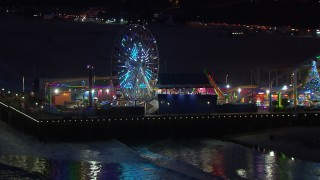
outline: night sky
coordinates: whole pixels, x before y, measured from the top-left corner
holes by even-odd
[[[160,58],[160,72],[174,73],[201,72],[205,69],[212,73],[217,81],[223,82],[227,73],[229,82],[235,84],[250,84],[250,69],[261,69],[261,74],[271,69],[294,66],[320,53],[319,39],[315,38],[283,36],[258,33],[249,34],[243,37],[230,37],[227,30],[210,28],[193,28],[179,24],[174,25],[152,24],[148,27],[157,39]],[[0,16],[1,27],[0,32],[0,58],[1,62],[0,73],[0,84],[14,84],[21,81],[22,75],[31,79],[41,77],[83,77],[87,75],[85,68],[87,64],[92,64],[95,68],[94,73],[98,76],[110,76],[110,60],[112,47],[117,34],[125,26],[115,25],[106,25],[90,23],[81,23],[56,20],[48,21],[17,16]],[[166,60],[167,68],[163,66]]]

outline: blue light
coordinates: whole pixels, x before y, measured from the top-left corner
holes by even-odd
[[[146,73],[145,75],[147,79],[147,81],[150,81],[151,77],[150,75]]]
[[[151,78],[152,74],[150,69],[148,69],[144,72],[146,72],[147,77]]]
[[[143,96],[152,89],[155,84],[152,79],[157,77],[153,74],[158,72],[156,66],[157,62],[153,63],[158,59],[154,56],[157,56],[156,47],[154,43],[155,39],[151,34],[151,36],[139,28],[141,27],[136,25],[129,29],[125,32],[121,36],[116,44],[115,53],[115,61],[119,60],[115,65],[117,73],[119,86],[124,89],[124,95],[131,97],[137,97],[136,93],[137,94],[142,94]],[[148,95],[152,95],[149,92]],[[137,95],[140,97],[142,95]]]
[[[130,71],[129,71],[123,76],[125,76],[123,80],[122,80],[120,84],[122,87],[122,84],[126,82],[130,75]],[[122,77],[119,78],[122,79],[123,75]]]
[[[146,84],[140,84],[139,87],[142,88],[146,88],[147,87]]]
[[[132,59],[132,60],[137,61],[138,55],[138,50],[136,46],[134,46],[130,54],[130,55]]]
[[[131,89],[133,87],[131,83],[128,83],[124,85],[123,88],[127,89]]]

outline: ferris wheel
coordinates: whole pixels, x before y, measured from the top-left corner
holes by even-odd
[[[125,98],[135,100],[139,99],[143,100],[152,99],[155,95],[155,87],[157,82],[159,69],[159,60],[158,51],[155,38],[147,28],[143,26],[139,25],[130,25],[122,30],[116,38],[112,52],[111,63],[111,68],[112,76],[116,78],[113,81],[114,86],[119,87]]]

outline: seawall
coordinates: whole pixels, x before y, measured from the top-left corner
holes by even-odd
[[[111,138],[127,139],[144,138],[184,137],[216,137],[238,133],[252,132],[260,130],[285,127],[303,127],[320,126],[320,112],[307,112],[289,113],[285,112],[271,113],[239,113],[217,114],[172,115],[150,116],[122,116],[113,117],[109,116],[91,117],[84,118],[79,117],[35,119],[20,112],[11,107],[6,107],[0,104],[0,119],[14,127],[22,131],[30,134],[42,140],[62,141],[87,140],[97,140]]]

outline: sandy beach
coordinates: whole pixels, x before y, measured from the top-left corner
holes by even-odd
[[[274,129],[262,131],[257,132],[248,134],[239,134],[227,137],[232,141],[257,149],[263,149],[270,150],[283,153],[287,156],[291,156],[298,159],[315,162],[320,162],[320,154],[319,156],[320,148],[320,127],[287,127],[289,128]]]

